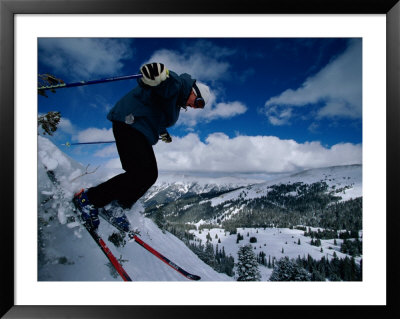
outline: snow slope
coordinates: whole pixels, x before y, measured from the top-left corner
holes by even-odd
[[[234,257],[237,263],[237,252],[240,246],[251,244],[254,252],[257,256],[261,252],[265,253],[267,262],[270,257],[271,263],[273,259],[278,260],[285,256],[296,259],[299,255],[301,259],[310,255],[313,259],[320,260],[323,256],[328,260],[332,260],[334,252],[340,258],[345,258],[347,255],[340,252],[340,247],[343,242],[343,239],[336,239],[336,246],[333,239],[326,240],[322,239],[320,247],[311,245],[311,237],[304,236],[304,231],[296,229],[280,228],[237,228],[237,233],[242,235],[245,238],[237,243],[237,234],[232,235],[220,228],[214,228],[193,231],[189,231],[194,234],[196,238],[201,239],[204,244],[207,240],[206,237],[209,233],[215,250],[217,244],[220,251],[224,247],[225,253]],[[261,281],[267,281],[273,270],[261,265],[259,267],[262,276]],[[257,243],[250,243],[250,237],[257,237]],[[361,258],[356,256],[356,261],[359,262]],[[317,228],[311,228],[312,230],[317,231]]]
[[[274,185],[285,184],[293,184],[299,182],[306,184],[310,184],[318,182],[326,182],[330,191],[334,190],[338,191],[334,195],[342,197],[342,201],[344,201],[362,196],[362,165],[350,165],[348,166],[342,166],[314,169],[308,170],[266,182],[253,185],[247,187],[243,187],[233,191],[214,198],[210,200],[212,205],[215,206],[230,200],[236,199],[241,195],[246,197],[246,199],[259,198],[267,195],[270,187]],[[294,196],[297,194],[289,194]]]
[[[81,188],[96,184],[110,177],[99,171],[79,177],[85,172],[85,168],[64,154],[53,144],[48,139],[38,136],[38,215],[40,228],[39,233],[39,259],[38,277],[39,281],[117,281],[121,280],[111,269],[105,256],[84,228],[70,218],[74,215],[70,201],[75,192]],[[223,274],[219,274],[203,262],[177,238],[168,233],[164,234],[152,221],[142,216],[141,212],[142,208],[139,204],[133,206],[127,215],[132,225],[141,231],[141,239],[180,266],[190,272],[201,276],[203,281],[229,281],[234,279]],[[123,247],[116,248],[107,238],[116,230],[105,221],[101,221],[99,233],[116,257],[120,259],[125,269],[132,279],[138,281],[184,281],[188,280],[134,242],[129,242]],[[61,192],[54,186],[46,174],[45,167],[54,172],[60,184]]]
[[[182,197],[197,194],[202,194],[212,192],[216,192],[227,191],[254,184],[261,183],[260,179],[227,176],[219,177],[209,177],[202,175],[197,175],[174,173],[160,173],[156,182],[146,193],[141,200],[146,204],[156,201],[159,203],[163,203],[176,200]]]

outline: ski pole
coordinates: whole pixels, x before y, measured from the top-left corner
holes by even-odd
[[[142,77],[142,74],[132,74],[134,75],[130,75],[115,77],[100,79],[97,80],[83,81],[71,83],[59,83],[54,85],[44,86],[38,87],[39,94],[46,90],[50,89],[51,90],[62,88],[74,87],[95,84],[110,82],[117,81],[133,79]]]
[[[115,141],[98,141],[96,142],[88,142],[74,143],[66,142],[65,144],[61,144],[61,145],[69,147],[73,145],[77,145],[92,144],[100,144],[111,143],[115,143]]]
[[[74,145],[78,145],[93,144],[100,144],[111,143],[115,143],[115,141],[97,141],[95,142],[88,142],[74,143],[66,142],[65,144],[61,144],[61,145],[69,147]],[[161,138],[158,139],[161,140]]]

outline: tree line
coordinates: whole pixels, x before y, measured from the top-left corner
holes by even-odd
[[[315,260],[309,255],[306,257],[294,259],[290,259],[287,257],[282,258],[276,262],[273,272],[270,277],[270,281],[327,281],[325,280],[334,281],[362,281],[362,260],[360,261],[360,265],[358,265],[353,257],[349,258],[347,255],[344,259],[339,259],[334,253],[334,257],[330,260],[324,257],[319,260]]]

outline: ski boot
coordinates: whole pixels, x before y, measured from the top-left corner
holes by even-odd
[[[130,228],[130,223],[125,213],[126,210],[122,207],[115,201],[112,202],[112,203],[108,205],[103,209],[99,210],[100,215],[110,222],[113,225],[118,229],[125,232],[129,232]]]
[[[87,190],[86,192],[83,188],[82,190],[75,194],[73,200],[74,203],[76,207],[80,213],[80,215],[86,226],[87,226],[91,229],[97,230],[96,229],[98,228],[100,221],[98,216],[99,212],[97,208],[93,205],[90,202],[87,195]]]

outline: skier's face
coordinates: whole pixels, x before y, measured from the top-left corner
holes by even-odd
[[[199,99],[196,94],[193,89],[192,89],[186,104],[191,107],[194,108],[204,108],[205,104],[204,99],[200,97]]]

